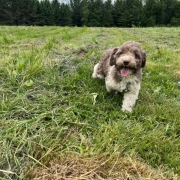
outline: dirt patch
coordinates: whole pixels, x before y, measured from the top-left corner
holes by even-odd
[[[175,179],[172,177],[168,177],[166,173],[164,173],[160,170],[155,170],[148,165],[138,160],[129,158],[130,157],[124,158],[119,158],[114,161],[105,160],[107,161],[96,159],[89,158],[71,157],[64,158],[60,158],[50,162],[47,168],[42,167],[34,167],[28,174],[28,180],[65,180],[141,180],[166,180]]]

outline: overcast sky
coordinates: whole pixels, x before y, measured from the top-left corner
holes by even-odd
[[[61,3],[68,3],[70,1],[68,0],[57,0]]]

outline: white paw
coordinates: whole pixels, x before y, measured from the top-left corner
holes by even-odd
[[[92,76],[92,78],[97,78],[97,74],[95,73],[93,73]]]
[[[122,107],[122,109],[120,109],[124,112],[127,111],[128,112],[132,112],[132,108],[130,107]]]
[[[92,79],[93,78],[105,79],[103,78],[105,77],[99,74],[93,73],[92,75]]]

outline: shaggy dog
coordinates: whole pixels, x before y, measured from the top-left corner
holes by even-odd
[[[143,51],[138,42],[130,41],[126,42],[121,46],[116,48],[109,49],[105,51],[100,62],[94,66],[94,71],[92,77],[95,78],[105,78],[105,82],[107,91],[109,92],[113,90],[120,92],[124,92],[124,97],[122,105],[122,111],[127,111],[132,112],[132,109],[135,104],[138,97],[141,82],[142,78],[142,68],[145,67],[146,61],[146,53]]]

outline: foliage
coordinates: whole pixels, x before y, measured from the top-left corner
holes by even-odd
[[[40,1],[36,0],[0,0],[0,24],[3,25],[48,25],[69,26],[73,26],[106,27],[140,27],[163,26],[179,26],[180,24],[179,18],[180,18],[179,12],[180,10],[180,1],[176,0],[118,0],[114,1],[108,0],[104,1],[100,0],[69,0],[69,4],[61,3],[57,0],[44,0]]]

